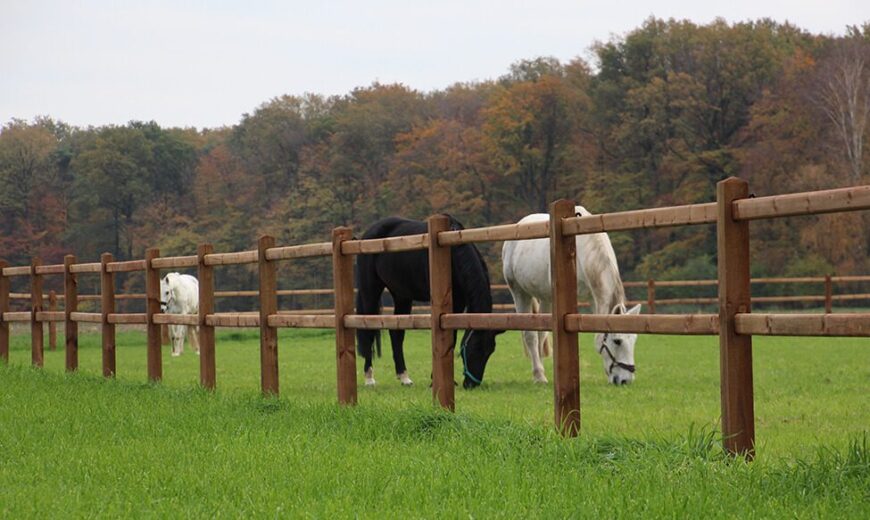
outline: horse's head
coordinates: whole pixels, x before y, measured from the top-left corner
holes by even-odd
[[[595,338],[596,349],[602,357],[605,373],[609,382],[615,385],[631,383],[635,379],[634,349],[638,334],[628,333],[598,333]],[[640,303],[628,310],[623,304],[617,304],[612,311],[611,314],[639,314],[641,309]]]
[[[495,336],[504,332],[501,330],[497,331],[493,330],[467,330],[463,336],[460,348],[460,354],[462,357],[464,369],[463,373],[464,375],[463,387],[467,389],[473,388],[479,386],[482,382],[486,365],[489,358],[495,349]]]
[[[172,282],[174,278],[179,273],[167,273],[160,281],[160,304],[161,312],[165,313],[171,301],[173,292],[172,289]]]

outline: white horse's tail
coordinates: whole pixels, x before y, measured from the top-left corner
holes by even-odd
[[[542,357],[549,357],[551,353],[550,342],[550,332],[545,332],[543,336],[543,340],[538,343],[539,355]],[[540,312],[540,303],[536,298],[532,298],[531,312],[536,314]],[[525,348],[523,352],[528,359],[529,355]]]

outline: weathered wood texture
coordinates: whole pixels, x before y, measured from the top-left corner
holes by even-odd
[[[459,245],[465,243],[544,238],[549,237],[549,222],[542,222],[522,223],[493,226],[482,228],[475,228],[452,231],[443,231],[438,236],[439,243],[445,246]]]
[[[735,319],[735,329],[738,334],[745,335],[811,336],[840,336],[863,337],[870,336],[870,314],[866,313],[821,314],[768,314],[755,313],[751,314],[736,314]]]
[[[162,257],[153,260],[152,267],[158,269],[194,268],[198,266],[198,258],[195,254],[190,256],[168,257]]]
[[[277,275],[276,264],[266,258],[267,249],[275,247],[275,238],[264,234],[258,241],[259,304],[260,350],[261,372],[261,390],[264,395],[272,395],[277,396],[279,392],[278,345],[277,329],[269,324],[268,319],[270,315],[277,314]]]
[[[44,363],[44,332],[43,325],[37,319],[37,314],[43,310],[43,283],[42,276],[36,273],[37,268],[42,264],[40,258],[34,258],[31,265],[31,309],[32,313],[31,326],[31,344],[32,364],[38,367],[42,367]]]
[[[526,330],[545,331],[552,330],[552,316],[548,314],[514,313],[492,313],[488,314],[472,313],[463,313],[459,314],[443,314],[441,320],[442,328],[451,330],[464,329],[499,330]]]
[[[344,319],[344,323],[346,327],[356,329],[389,329],[396,330],[419,329],[429,329],[431,325],[431,316],[428,314],[414,314],[412,315],[347,315]]]
[[[325,256],[330,256],[332,251],[332,246],[331,242],[316,243],[295,246],[277,247],[270,248],[266,252],[266,258],[271,261],[278,260],[303,258]]]
[[[662,314],[650,315],[605,315],[574,314],[566,316],[565,327],[570,331],[658,334],[693,335],[717,335],[719,331],[719,316],[711,314],[673,315]]]
[[[357,401],[357,393],[355,339],[355,330],[345,325],[344,318],[354,312],[353,275],[353,256],[343,253],[346,243],[352,239],[352,232],[350,228],[340,227],[334,230],[332,236],[332,252],[333,284],[335,292],[334,303],[334,322],[336,333],[336,361],[338,402],[343,405],[355,405]]]
[[[257,263],[259,256],[257,250],[248,250],[248,251],[221,253],[210,253],[206,255],[203,262],[206,266],[225,265],[235,265],[242,264]]]
[[[295,315],[282,314],[269,316],[269,324],[275,327],[304,328],[335,328],[335,320],[334,315],[310,315],[297,314]]]
[[[574,216],[574,202],[567,200],[559,200],[552,204],[550,210],[550,250],[552,290],[552,322],[554,393],[554,416],[556,426],[564,436],[575,436],[579,434],[580,428],[579,348],[578,333],[567,331],[565,325],[566,315],[577,313],[577,304],[576,241],[573,235],[565,235],[563,228],[565,220]]]
[[[107,265],[107,270],[110,272],[127,272],[144,271],[146,267],[146,260],[130,260],[132,261],[114,262]]]
[[[103,319],[102,313],[82,312],[70,312],[70,319],[75,322],[102,323]]]
[[[395,252],[427,249],[429,241],[429,234],[417,234],[404,236],[376,239],[354,240],[349,240],[344,243],[342,247],[342,254],[346,255],[369,254],[387,252]]]
[[[175,314],[155,314],[153,317],[153,322],[162,325],[167,325],[172,324],[196,326],[200,324],[200,317],[197,315]]]
[[[4,261],[0,259],[0,359],[4,364],[8,364],[10,339],[10,326],[5,318],[5,314],[9,312],[10,296],[10,282],[8,277],[4,273],[8,264]]]
[[[159,257],[159,248],[150,248],[146,250],[145,261],[145,278],[146,310],[147,376],[150,381],[156,382],[162,380],[161,326],[153,320],[154,316],[160,313],[160,271],[153,266],[153,262]]]
[[[753,458],[755,450],[752,360],[752,336],[741,335],[736,331],[735,315],[751,312],[750,287],[749,230],[747,221],[739,222],[733,218],[734,201],[748,197],[749,191],[747,182],[733,177],[719,182],[717,186],[718,214],[717,232],[718,256],[720,347],[720,376],[723,441],[727,452]]]
[[[70,268],[76,263],[76,259],[75,255],[65,255],[63,259],[64,272],[63,279],[63,311],[65,316],[64,329],[66,356],[65,364],[67,372],[75,372],[79,367],[79,326],[78,322],[72,319],[72,314],[78,311],[79,306],[78,297],[79,291],[78,280]]]
[[[107,264],[113,261],[113,256],[109,253],[103,253],[101,256],[101,294],[102,368],[104,377],[114,377],[116,373],[116,348],[115,325],[109,321],[109,315],[115,312],[114,285],[114,278],[113,274],[107,270]]]
[[[433,400],[449,411],[455,411],[454,372],[454,364],[455,332],[442,327],[441,319],[444,314],[451,313],[453,309],[452,282],[452,263],[450,246],[442,245],[437,238],[430,241],[428,250],[431,309],[430,319],[432,350],[432,384]],[[435,215],[428,218],[428,235],[434,237],[440,237],[439,233],[449,230],[449,218],[445,215]],[[466,376],[471,377],[467,367],[465,371]]]
[[[216,383],[216,368],[215,333],[213,325],[207,323],[206,317],[214,312],[214,279],[213,268],[205,262],[205,258],[213,252],[213,246],[209,244],[200,244],[197,249],[197,271],[199,286],[199,307],[198,320],[199,330],[198,335],[200,350],[200,382],[203,387],[209,390],[214,390]]]
[[[570,236],[582,234],[649,228],[653,228],[688,225],[708,224],[716,222],[716,203],[711,203],[638,210],[586,216],[577,216],[573,215],[564,222],[563,233]]]
[[[734,202],[732,212],[735,221],[742,221],[767,218],[862,210],[870,209],[870,185],[845,188],[743,199]]]
[[[116,324],[139,324],[143,325],[147,324],[147,313],[111,313],[108,317],[109,323]]]

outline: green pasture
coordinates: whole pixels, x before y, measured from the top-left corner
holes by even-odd
[[[30,369],[29,335],[14,334],[9,366],[0,368],[0,518],[110,516],[159,517],[475,517],[615,517],[866,518],[870,513],[870,355],[867,339],[754,338],[757,461],[748,463],[723,457],[718,436],[719,399],[718,346],[716,337],[641,336],[636,351],[637,381],[621,388],[606,384],[600,360],[586,335],[581,338],[582,437],[564,440],[553,432],[552,386],[532,384],[529,361],[523,356],[518,333],[505,333],[487,368],[484,387],[469,392],[457,387],[455,415],[434,408],[428,383],[431,359],[428,332],[409,332],[405,352],[414,387],[404,388],[395,380],[387,341],[383,358],[375,361],[377,388],[359,387],[359,406],[347,409],[336,405],[334,338],[330,331],[280,330],[280,398],[260,398],[258,331],[219,331],[217,342],[217,390],[214,394],[198,389],[198,357],[188,349],[177,359],[164,347],[164,382],[156,385],[146,383],[145,337],[141,331],[118,332],[116,379],[102,379],[99,335],[81,335],[79,373],[64,374],[64,351],[45,351],[45,370]]]

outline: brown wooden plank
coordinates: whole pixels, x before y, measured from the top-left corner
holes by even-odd
[[[36,320],[41,323],[46,323],[50,325],[55,323],[59,321],[64,321],[64,313],[60,311],[41,311],[36,313]]]
[[[0,260],[0,359],[4,364],[8,364],[10,339],[10,326],[3,315],[9,311],[10,297],[10,283],[9,278],[3,273],[8,266],[7,262]]]
[[[439,234],[450,229],[449,218],[445,215],[435,215],[428,218],[428,233],[430,237],[436,237],[429,241],[428,257],[431,301],[430,305],[432,353],[432,386],[433,400],[443,408],[451,411],[455,411],[454,367],[455,332],[442,327],[441,319],[443,315],[453,312],[451,246],[440,244]]]
[[[739,314],[735,316],[735,328],[738,334],[749,335],[808,336],[829,336],[862,337],[870,336],[870,313],[806,314],[768,314],[754,313],[752,314]]]
[[[550,210],[550,233],[552,296],[552,323],[555,425],[564,436],[577,436],[580,430],[579,345],[579,333],[566,331],[565,316],[577,313],[576,238],[572,235],[565,236],[563,229],[564,219],[574,217],[574,202],[567,200],[559,200],[552,204]]]
[[[94,273],[92,274],[100,273],[102,269],[101,263],[97,262],[92,263],[76,264],[70,266],[69,269],[72,273],[80,274],[78,273]]]
[[[248,328],[260,328],[260,317],[258,313],[215,313],[205,316],[206,324],[213,327]]]
[[[403,236],[386,238],[359,240],[349,240],[344,243],[342,247],[342,254],[347,255],[380,253],[385,252],[395,252],[427,249],[429,241],[427,234],[418,234]]]
[[[442,328],[451,330],[464,329],[499,330],[524,330],[547,331],[552,329],[552,316],[548,314],[516,313],[490,313],[486,314],[472,313],[462,313],[458,314],[442,314],[441,323]]]
[[[563,231],[566,235],[573,235],[626,230],[716,223],[716,203],[711,203],[698,204],[670,207],[636,210],[578,217],[573,215],[564,222]]]
[[[44,361],[44,329],[42,323],[37,320],[37,313],[43,311],[43,285],[42,276],[36,273],[36,268],[42,264],[40,258],[34,258],[31,265],[31,308],[32,312],[31,327],[32,365],[39,367],[43,367]]]
[[[566,329],[570,331],[656,334],[693,335],[719,335],[719,316],[714,314],[671,315],[665,314],[617,315],[576,314],[566,315],[565,324]]]
[[[283,314],[269,316],[269,324],[274,327],[305,328],[326,328],[331,329],[335,328],[335,319],[333,315],[311,315],[297,314],[293,315]],[[329,311],[334,313],[334,310]]]
[[[108,264],[107,269],[110,272],[125,272],[144,271],[146,267],[146,260],[130,260],[132,261],[114,262]]]
[[[78,296],[77,277],[70,269],[77,259],[74,255],[69,254],[64,256],[64,291],[65,333],[65,367],[66,371],[71,372],[76,371],[78,367],[78,323],[72,319],[72,313],[77,312],[78,304]]]
[[[7,277],[22,276],[30,276],[32,272],[32,266],[17,266],[15,267],[7,267],[3,268],[3,275]]]
[[[3,320],[7,322],[31,322],[33,317],[33,311],[21,311],[19,312],[7,312],[3,313]]]
[[[156,258],[152,263],[152,267],[159,269],[172,269],[181,268],[198,267],[198,257],[194,254],[189,256],[167,257]]]
[[[41,265],[36,267],[36,273],[42,275],[63,274],[64,270],[63,264],[54,264],[50,265]]]
[[[332,242],[317,243],[283,247],[273,247],[266,251],[266,259],[272,261],[276,260],[315,257],[322,256],[330,256],[332,252]]]
[[[113,256],[109,253],[103,253],[101,256],[101,296],[102,350],[102,367],[104,377],[114,377],[116,373],[116,348],[115,325],[109,321],[109,314],[115,313],[114,284],[114,275],[106,269],[108,264],[113,261]]]
[[[116,324],[140,324],[144,325],[147,324],[147,313],[111,313],[108,317],[109,323]]]
[[[733,177],[719,182],[717,186],[717,202],[719,210],[717,228],[720,342],[720,374],[723,440],[726,451],[733,454],[741,454],[751,459],[755,451],[754,412],[752,365],[752,336],[738,334],[735,327],[735,315],[751,312],[749,236],[748,221],[739,222],[734,219],[734,201],[749,197],[749,189],[746,181]]]
[[[391,329],[395,330],[422,329],[429,329],[431,325],[431,316],[427,314],[415,314],[413,315],[347,315],[344,319],[344,323],[346,327],[356,329]]]
[[[233,265],[255,263],[258,261],[258,250],[249,250],[247,251],[220,253],[207,254],[204,260],[206,266],[225,265]]]
[[[161,326],[154,321],[153,316],[161,312],[160,305],[160,270],[154,267],[152,262],[159,257],[159,248],[148,248],[145,255],[145,281],[146,307],[147,376],[149,381],[157,382],[162,380]]]
[[[732,212],[736,221],[803,215],[862,210],[870,209],[870,185],[860,186],[827,190],[750,198],[735,201]]]
[[[353,275],[353,257],[349,254],[343,254],[344,244],[352,239],[352,232],[350,228],[342,227],[333,229],[332,240],[332,250],[333,284],[335,292],[334,303],[334,321],[336,333],[336,354],[338,402],[343,405],[356,405],[357,399],[356,359],[355,348],[355,330],[346,326],[343,319],[354,312]]]
[[[157,314],[152,317],[153,322],[161,325],[176,324],[181,325],[198,326],[200,322],[200,318],[198,315],[186,314]]]
[[[209,244],[200,244],[197,249],[197,260],[199,291],[199,312],[198,317],[200,353],[200,381],[202,386],[209,390],[214,390],[216,383],[216,360],[214,327],[206,322],[206,316],[214,313],[214,281],[213,268],[205,262],[205,257],[213,253],[213,246]]]
[[[102,323],[103,319],[102,313],[80,312],[71,312],[70,319],[77,322]]]
[[[266,258],[267,249],[275,247],[275,240],[273,236],[264,235],[258,239],[259,304],[260,346],[261,368],[261,390],[264,395],[279,395],[278,342],[277,329],[269,324],[268,317],[277,313],[277,279],[276,264]]]
[[[549,222],[518,223],[485,227],[441,232],[438,238],[440,244],[444,246],[458,245],[468,243],[544,238],[548,237]]]

